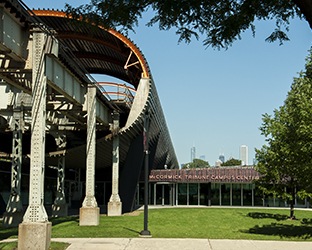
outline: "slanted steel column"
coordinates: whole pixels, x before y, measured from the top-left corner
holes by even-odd
[[[32,111],[31,134],[31,149],[30,170],[29,193],[29,205],[23,218],[23,223],[19,224],[18,247],[19,250],[30,249],[48,249],[51,241],[51,224],[48,220],[48,216],[44,207],[44,182],[45,160],[45,143],[46,111],[46,94],[47,80],[45,74],[45,51],[47,44],[48,37],[38,28],[34,28],[33,33],[33,45],[32,80]]]
[[[80,168],[76,168],[75,170],[74,168],[74,176],[75,180],[73,184],[74,184],[74,189],[72,189],[72,195],[70,204],[71,208],[79,208],[81,205],[82,192],[81,181],[81,170]]]
[[[11,192],[9,200],[6,208],[6,212],[3,215],[3,227],[16,227],[22,222],[23,216],[23,209],[21,199],[21,178],[22,156],[22,135],[24,127],[23,112],[22,110],[17,112],[13,112],[12,123],[13,134],[12,149],[12,157],[11,180]]]
[[[86,195],[81,208],[80,209],[80,216],[79,225],[99,225],[99,208],[96,201],[94,194],[95,190],[95,164],[96,142],[96,86],[91,84],[88,86],[87,103],[87,129],[86,158],[87,158],[86,163]]]
[[[65,152],[63,155],[59,155],[58,158],[58,164],[57,169],[58,173],[57,182],[57,191],[55,200],[53,205],[52,206],[52,216],[55,217],[61,217],[68,216],[68,209],[65,197]],[[59,151],[66,148],[66,135],[64,131],[58,131],[55,136],[56,143],[58,147]]]
[[[116,112],[112,114],[113,118],[113,128],[112,126],[114,136],[113,139],[113,151],[112,182],[112,193],[109,202],[108,201],[107,214],[109,216],[121,216],[122,210],[122,203],[120,199],[119,192],[119,139],[118,131],[119,127],[119,120],[120,114]]]

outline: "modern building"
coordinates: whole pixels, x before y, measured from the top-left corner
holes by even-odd
[[[222,163],[222,162],[219,158],[215,163],[215,167],[220,167]]]
[[[224,154],[220,154],[219,156],[219,160],[223,163],[225,162],[225,158]]]
[[[166,205],[177,206],[184,205],[223,206],[243,206],[268,207],[289,207],[288,203],[279,198],[274,198],[271,196],[263,196],[252,181],[258,179],[260,175],[252,166],[240,166],[238,167],[215,167],[195,169],[191,169],[151,170],[149,177],[149,205]],[[137,191],[137,205],[142,205],[144,200],[144,189],[143,176],[141,176]],[[309,201],[296,198],[295,203],[295,207],[309,207]]]
[[[46,249],[49,245],[51,234],[51,224],[48,220],[47,205],[55,217],[67,216],[69,207],[79,208],[79,226],[99,225],[100,205],[107,207],[107,216],[119,216],[123,213],[133,210],[139,177],[145,164],[151,169],[180,168],[177,159],[153,78],[145,57],[136,45],[117,31],[92,24],[92,36],[88,24],[84,24],[82,20],[75,22],[63,12],[52,10],[30,10],[23,1],[5,0],[0,3],[0,55],[1,59],[0,82],[0,208],[7,207],[3,216],[3,226],[12,227],[20,225],[19,236],[19,249],[32,249],[31,244],[37,245],[37,249]],[[114,82],[99,82],[93,78],[99,75],[109,76]],[[106,91],[105,86],[113,86],[116,91]],[[36,232],[41,235],[32,236]]]
[[[200,159],[205,161],[206,159],[205,155],[201,155],[200,158]]]
[[[248,165],[248,147],[246,145],[242,145],[241,147],[240,145],[240,158],[242,166]]]
[[[195,147],[194,145],[191,149],[191,162],[194,162],[192,161],[196,158],[196,154]]]

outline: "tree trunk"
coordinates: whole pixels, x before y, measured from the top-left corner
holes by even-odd
[[[312,1],[310,0],[292,0],[292,2],[294,2],[300,10],[309,24],[311,29],[312,29]]]
[[[294,212],[295,195],[295,188],[292,188],[292,198],[291,202],[290,215],[289,219],[291,220],[295,219]]]

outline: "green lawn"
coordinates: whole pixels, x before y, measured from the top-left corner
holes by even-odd
[[[1,242],[0,245],[0,249],[3,250],[16,250],[18,245],[17,241],[13,241],[15,242]],[[48,250],[62,250],[67,249],[65,248],[69,245],[68,243],[56,242],[51,242],[51,244]]]
[[[312,211],[302,210],[295,210],[297,221],[286,220],[289,214],[289,209],[258,209],[236,208],[169,208],[167,209],[157,209],[149,210],[149,224],[148,228],[154,238],[198,238],[221,239],[240,239],[263,240],[305,240],[312,241]],[[100,216],[100,226],[79,226],[79,217],[50,218],[52,225],[52,237],[138,237],[139,233],[143,228],[144,216],[143,212],[136,216],[125,215],[120,217],[114,217]],[[17,237],[17,228],[9,229],[0,226],[0,239],[11,238]]]

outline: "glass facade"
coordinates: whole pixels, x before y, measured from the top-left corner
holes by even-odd
[[[211,183],[211,205],[220,205],[220,184],[218,183]]]
[[[204,183],[200,183],[200,187],[199,191],[200,195],[200,205],[211,205],[208,203],[209,199],[209,184]]]
[[[231,184],[227,183],[225,184],[221,183],[221,204],[219,205],[232,205],[230,204],[231,198]]]
[[[189,205],[198,205],[198,183],[189,183]]]
[[[177,184],[178,186],[178,205],[187,205],[187,199],[188,201],[187,196],[188,196],[187,193],[187,183],[181,183]]]
[[[222,206],[256,206],[283,207],[288,206],[286,202],[279,198],[268,197],[264,197],[254,184],[246,183],[186,183],[164,184],[150,183],[150,190],[149,205],[189,205]],[[142,199],[144,192],[143,183],[140,183],[138,189],[139,193],[138,205],[142,205]],[[296,206],[300,206],[302,207],[306,206],[306,200],[296,199]]]
[[[242,184],[243,188],[243,206],[252,206],[252,191],[253,185],[251,184]]]
[[[242,199],[241,195],[242,191],[241,184],[232,184],[232,205],[235,206],[239,206],[243,205],[241,203]]]

